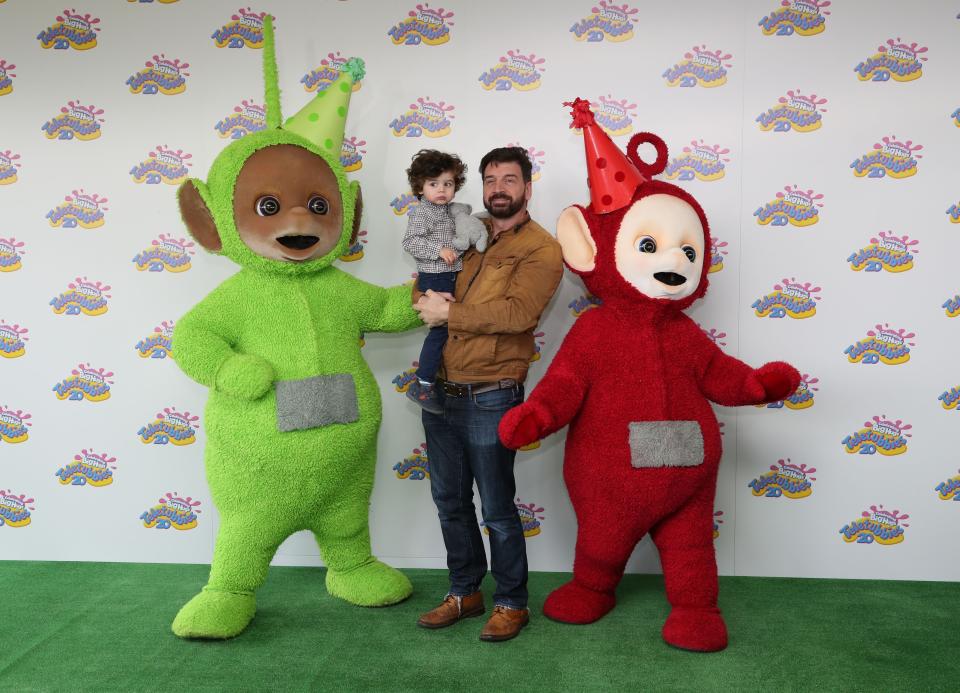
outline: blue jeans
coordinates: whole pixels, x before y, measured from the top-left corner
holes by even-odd
[[[522,525],[514,501],[516,488],[513,470],[516,452],[506,448],[499,441],[496,428],[505,412],[523,401],[523,386],[458,398],[448,397],[438,388],[445,414],[437,415],[424,411],[422,416],[426,437],[432,495],[437,508],[447,555],[451,595],[465,596],[478,590],[487,570],[486,554],[476,517],[473,495],[474,480],[480,493],[483,522],[489,533],[492,573],[496,583],[494,603],[515,608],[526,608],[528,599],[527,584],[528,565]]]
[[[435,380],[440,364],[444,347],[448,337],[448,332],[446,324],[430,328],[421,350],[416,373],[418,379],[431,382]],[[443,292],[454,294],[457,272],[427,273],[420,272],[418,276],[417,284],[420,291],[425,292],[429,289],[439,293]]]

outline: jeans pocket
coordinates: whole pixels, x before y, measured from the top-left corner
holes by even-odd
[[[515,387],[486,392],[473,396],[474,405],[478,410],[485,411],[498,411],[503,412],[519,404],[523,401],[523,390],[522,386],[513,386]]]

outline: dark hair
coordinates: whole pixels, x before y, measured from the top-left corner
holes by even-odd
[[[423,186],[427,179],[439,177],[443,172],[451,172],[454,178],[455,192],[460,190],[465,183],[466,179],[465,175],[466,167],[457,155],[444,153],[437,150],[423,149],[413,156],[411,165],[406,171],[411,190],[417,197],[422,194]]]
[[[487,153],[481,160],[479,167],[479,171],[482,177],[487,166],[492,163],[508,163],[513,162],[518,164],[521,169],[524,182],[531,182],[532,178],[532,163],[527,152],[524,148],[516,146],[496,148]]]

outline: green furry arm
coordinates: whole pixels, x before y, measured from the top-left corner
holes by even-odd
[[[418,327],[423,324],[410,302],[411,290],[407,284],[388,288],[376,286],[343,274],[349,277],[351,295],[354,300],[354,309],[363,332],[400,332]]]
[[[226,297],[227,292],[221,287],[188,312],[175,326],[172,342],[172,356],[180,368],[191,378],[197,382],[224,393],[241,399],[254,400],[264,395],[272,385],[274,374],[272,366],[258,355],[236,353],[232,347],[238,340],[231,308],[235,303]]]

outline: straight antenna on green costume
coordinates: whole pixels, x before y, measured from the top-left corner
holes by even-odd
[[[278,72],[276,60],[273,26],[273,16],[268,14],[264,17],[263,26],[264,36],[263,57],[263,67],[265,88],[266,114],[266,125],[267,129],[280,128],[282,121]]]

